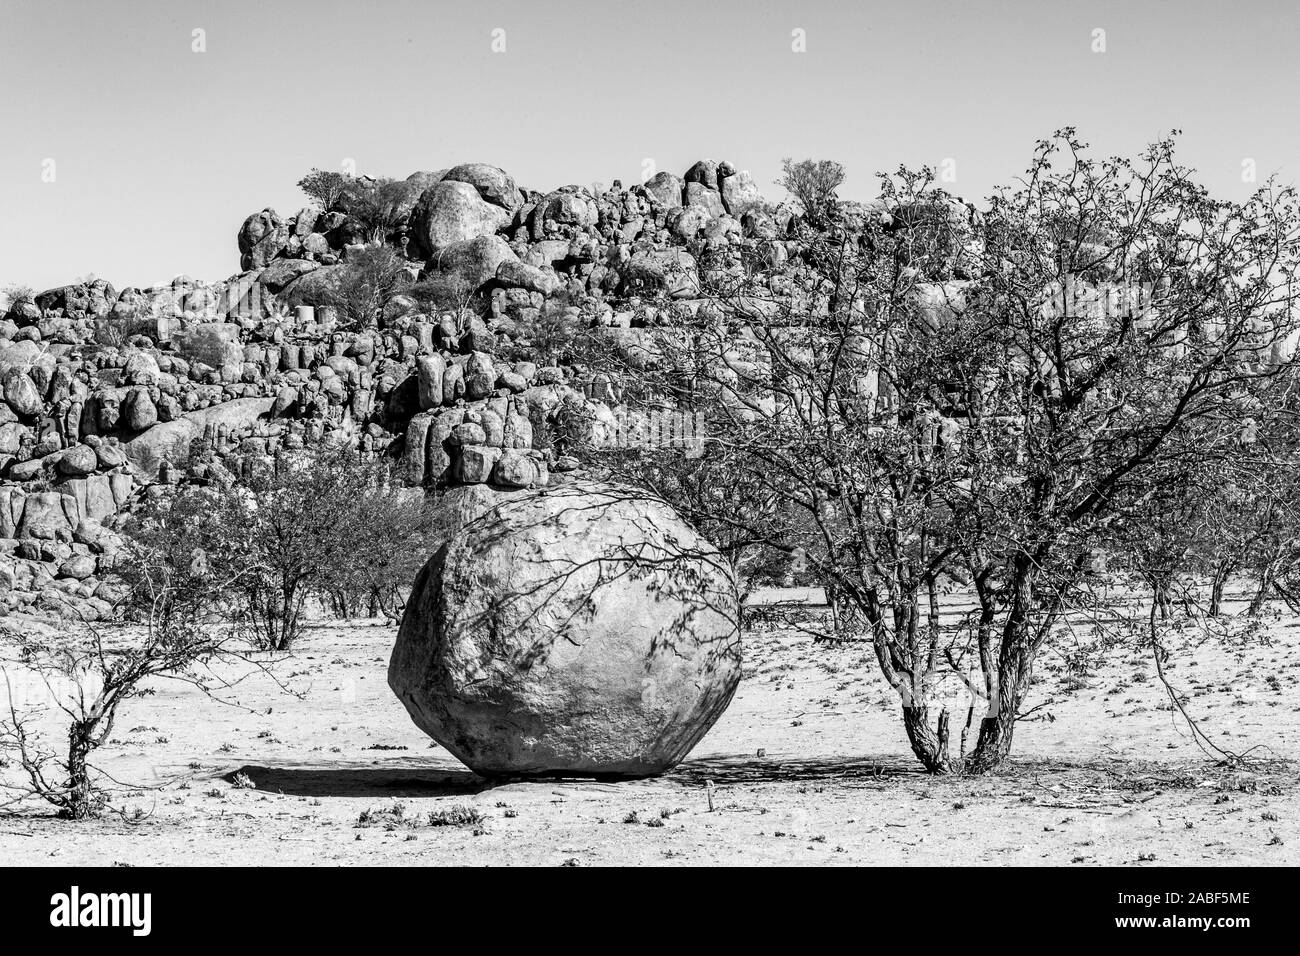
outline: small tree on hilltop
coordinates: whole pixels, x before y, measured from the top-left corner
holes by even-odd
[[[297,183],[298,187],[324,211],[334,211],[354,178],[342,173],[314,168]]]
[[[844,168],[834,161],[805,159],[797,162],[785,157],[782,161],[782,173],[776,184],[783,187],[796,199],[806,215],[812,220],[823,220],[834,206],[836,199],[836,191],[846,178]]]
[[[412,185],[404,181],[383,178],[372,180],[352,180],[346,184],[336,201],[337,208],[361,222],[369,232],[371,243],[384,243],[405,215],[409,214],[413,202]]]

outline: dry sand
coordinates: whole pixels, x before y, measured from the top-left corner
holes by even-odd
[[[12,807],[0,818],[0,861],[6,864],[329,864],[398,865],[803,864],[1292,865],[1300,861],[1296,764],[1300,725],[1300,619],[1274,616],[1260,633],[1172,639],[1168,675],[1215,742],[1260,759],[1241,766],[1216,765],[1196,745],[1157,678],[1150,654],[1132,643],[1111,649],[1100,666],[1069,669],[1095,649],[1091,632],[1065,636],[1039,663],[1033,715],[1017,729],[1014,758],[1003,772],[986,777],[936,778],[919,772],[899,722],[896,696],[881,682],[866,644],[820,645],[793,629],[767,626],[746,638],[746,676],[730,709],[683,765],[663,778],[634,782],[546,781],[490,786],[418,731],[385,684],[393,627],[368,623],[317,625],[275,672],[303,696],[288,696],[263,675],[251,677],[231,692],[241,706],[218,703],[184,682],[158,681],[153,694],[125,704],[113,739],[94,760],[114,780],[113,815],[81,824],[55,820],[39,805]],[[470,822],[432,825],[428,815],[468,808]],[[12,757],[3,779],[16,780]]]

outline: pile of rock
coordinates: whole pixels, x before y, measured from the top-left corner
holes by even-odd
[[[588,440],[614,427],[613,415],[546,355],[530,354],[524,342],[543,310],[558,310],[562,320],[629,337],[643,297],[672,294],[686,310],[698,304],[697,254],[706,249],[732,256],[759,242],[784,250],[788,213],[769,211],[748,175],[727,164],[703,160],[679,177],[663,172],[632,188],[567,186],[545,193],[521,189],[498,167],[475,163],[410,176],[403,185],[400,213],[384,240],[406,258],[406,280],[419,286],[390,296],[376,328],[343,329],[336,294],[354,257],[376,241],[364,224],[341,212],[306,209],[285,220],[270,208],[248,216],[237,235],[243,273],[208,284],[182,276],[162,287],[117,289],[104,279],[72,284],[16,300],[0,320],[0,609],[34,605],[61,608],[73,599],[100,613],[120,542],[113,530],[135,497],[160,484],[237,481],[254,460],[319,442],[354,442],[364,450],[394,455],[410,485],[427,486],[486,483],[500,487],[538,487],[580,464],[555,446],[555,435],[576,425]],[[470,318],[462,306],[476,294],[490,307]]]

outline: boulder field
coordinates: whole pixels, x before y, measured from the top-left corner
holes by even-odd
[[[632,355],[664,296],[685,312],[701,309],[697,256],[706,251],[738,262],[744,249],[761,244],[788,256],[790,210],[765,204],[746,172],[706,159],[679,176],[662,171],[637,186],[569,185],[543,192],[522,188],[500,167],[472,162],[384,183],[394,212],[382,229],[338,208],[305,208],[286,219],[269,207],[247,217],[235,234],[242,272],[215,283],[181,276],[161,286],[120,289],[98,277],[40,292],[15,294],[0,321],[0,613],[20,608],[101,618],[111,610],[118,523],[140,498],[180,484],[237,482],[253,460],[289,449],[344,442],[397,459],[407,484],[428,488],[487,483],[498,488],[536,488],[581,465],[553,440],[560,422],[576,423],[596,437],[614,428],[604,370],[568,368],[559,354],[533,334],[538,327],[603,328]],[[398,271],[373,317],[348,315],[347,297],[371,254],[395,254]],[[363,192],[380,182],[362,175],[351,182]]]

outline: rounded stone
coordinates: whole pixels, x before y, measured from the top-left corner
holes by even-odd
[[[57,469],[60,474],[71,477],[82,477],[93,473],[97,468],[99,460],[95,450],[83,444],[78,444],[70,447],[60,456],[57,465]]]
[[[740,640],[735,582],[723,557],[663,503],[615,486],[575,481],[546,491],[489,495],[493,500],[465,517],[416,578],[389,665],[389,683],[417,725],[477,773],[494,777],[558,776],[641,777],[665,772],[682,760],[728,706],[740,678]]]

